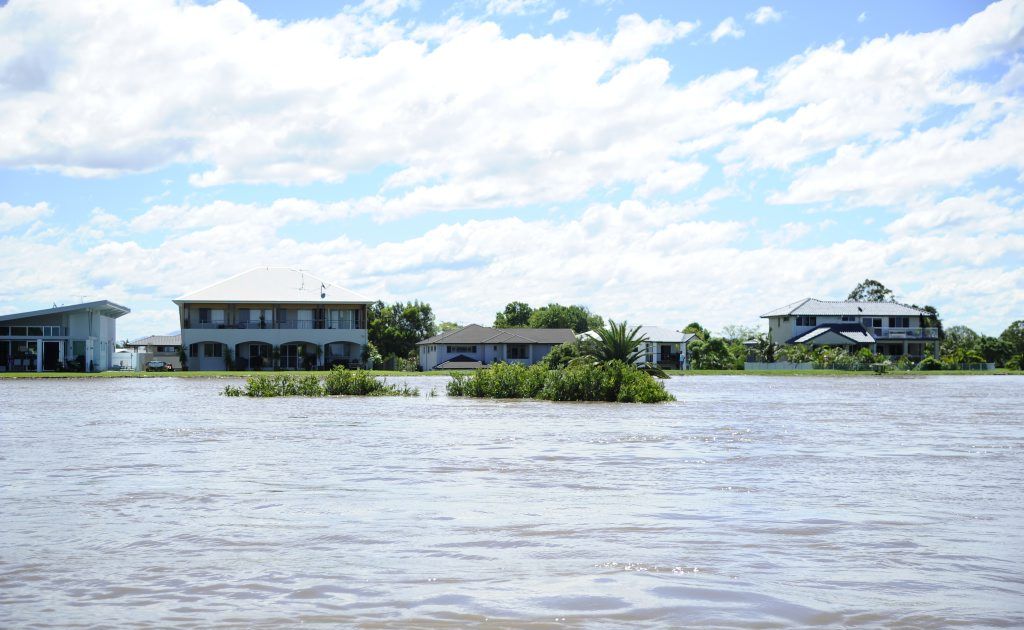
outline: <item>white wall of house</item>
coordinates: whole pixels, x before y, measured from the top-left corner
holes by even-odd
[[[516,363],[526,365],[531,365],[540,361],[552,350],[554,344],[449,344],[444,342],[436,344],[425,344],[419,346],[419,364],[422,370],[431,370],[439,364],[461,355],[488,365],[497,362]],[[517,352],[521,353],[521,358],[511,356]],[[509,346],[517,346],[511,350]]]
[[[916,334],[921,328],[921,316],[908,316],[897,318],[893,318],[889,316],[872,316],[868,315],[850,316],[802,316],[788,315],[768,318],[769,322],[769,331],[772,341],[777,344],[783,344],[796,336],[810,331],[822,325],[837,323],[862,324],[871,332],[878,330],[881,334],[875,337],[889,338],[895,335],[901,339]]]

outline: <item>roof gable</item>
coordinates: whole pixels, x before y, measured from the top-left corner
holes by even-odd
[[[0,321],[7,321],[37,317],[49,315],[73,312],[83,310],[93,310],[100,311],[100,314],[112,318],[117,318],[130,313],[130,308],[105,300],[101,300],[91,302],[55,307],[33,311],[0,315]]]

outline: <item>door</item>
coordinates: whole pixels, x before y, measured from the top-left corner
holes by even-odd
[[[60,341],[45,341],[43,345],[43,370],[48,371],[54,371],[59,368],[60,356]]]

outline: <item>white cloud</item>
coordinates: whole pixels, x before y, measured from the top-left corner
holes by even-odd
[[[570,15],[569,11],[565,9],[559,8],[553,12],[551,17],[548,22],[548,24],[554,24],[568,19]]]
[[[737,39],[741,38],[745,35],[745,31],[739,27],[737,23],[733,17],[727,17],[718,24],[711,34],[711,38],[713,42],[717,42],[724,37],[728,36]]]
[[[550,0],[489,0],[486,7],[486,11],[490,14],[507,15],[524,15],[541,12],[548,6]]]
[[[759,25],[762,25],[771,22],[779,22],[782,18],[782,14],[770,6],[765,5],[760,7],[754,11],[747,14],[747,20],[752,21]]]
[[[858,16],[857,21],[858,23],[862,23],[866,21],[867,17],[867,13],[865,12],[861,12]]]
[[[52,215],[53,211],[51,207],[45,202],[36,203],[32,206],[21,206],[15,205],[5,202],[0,202],[0,232],[6,232]]]

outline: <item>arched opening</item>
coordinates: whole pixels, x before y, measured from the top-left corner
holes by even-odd
[[[251,341],[236,343],[235,356],[236,369],[243,370],[256,370],[273,369],[273,349],[271,344],[265,342]]]
[[[345,341],[339,341],[325,344],[324,349],[324,353],[323,364],[328,368],[341,365],[347,368],[356,368],[362,366],[362,345]]]
[[[299,370],[314,370],[319,364],[319,356],[323,351],[317,344],[306,341],[297,341],[283,344],[279,346],[280,358],[280,365],[282,369]]]

